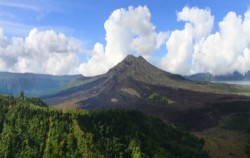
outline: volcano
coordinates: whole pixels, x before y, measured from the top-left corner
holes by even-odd
[[[137,109],[147,114],[156,116],[166,121],[174,122],[177,125],[187,128],[201,129],[210,127],[216,125],[220,119],[221,114],[218,110],[224,102],[248,101],[250,97],[244,96],[240,96],[228,93],[227,88],[220,89],[216,88],[216,84],[202,83],[190,81],[179,75],[168,73],[154,66],[148,62],[141,56],[137,57],[130,55],[111,69],[105,74],[89,78],[83,77],[77,79],[61,90],[51,95],[45,96],[42,99],[51,105],[55,105],[57,108],[68,109],[72,108],[87,109],[104,109],[108,108],[115,109],[120,108]],[[242,107],[232,107],[237,109]],[[246,109],[250,111],[250,106]]]

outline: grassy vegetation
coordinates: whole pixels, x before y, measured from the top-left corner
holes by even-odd
[[[209,151],[211,157],[225,158],[230,157],[237,157],[246,158],[250,156],[250,130],[249,132],[250,126],[250,113],[235,113],[224,117],[221,122],[220,122],[218,127],[206,130],[201,132],[197,132],[196,135],[204,139],[206,143],[205,144],[205,149]]]
[[[221,124],[220,127],[223,128],[231,130],[239,131],[240,132],[247,133],[248,129],[249,131],[250,125],[250,113],[239,113],[235,114],[232,114],[228,116],[225,118],[224,119]]]
[[[196,135],[201,138],[205,139],[205,148],[208,152],[209,150],[209,155],[214,158],[223,158],[234,157],[247,158],[246,151],[246,134],[240,133],[242,132],[235,131],[219,128],[213,128],[201,132],[197,132]]]
[[[25,157],[72,157],[101,158],[111,158],[115,157],[138,158],[151,157],[149,158],[184,157],[208,157],[207,152],[203,150],[204,141],[189,133],[183,131],[171,125],[168,125],[156,118],[147,116],[137,111],[113,110],[103,111],[57,110],[42,106],[38,106],[34,104],[33,99],[17,97],[0,96],[0,157],[16,157],[20,158]]]
[[[94,77],[92,78],[85,78],[77,79],[73,80],[63,87],[58,90],[59,91],[65,90],[71,88],[80,86],[94,81],[98,79],[98,77]]]
[[[158,104],[166,105],[169,104],[173,104],[174,102],[174,101],[160,94],[156,93],[152,93],[152,94],[148,96],[148,100],[153,103]]]
[[[245,148],[246,153],[249,158],[250,156],[250,129],[249,127],[247,134],[248,132],[247,138],[248,140],[246,145]]]

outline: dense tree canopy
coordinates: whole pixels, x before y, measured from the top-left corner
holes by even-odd
[[[248,133],[248,139],[246,147],[246,152],[249,158],[250,156],[250,128],[249,126]]]
[[[0,96],[0,157],[50,157],[65,157],[106,158],[119,157],[144,158],[189,157],[208,157],[207,152],[203,150],[204,141],[199,139],[193,135],[183,131],[171,125],[166,124],[157,118],[146,116],[140,112],[127,110],[110,110],[90,111],[74,110],[68,111],[56,110],[52,108],[46,107],[42,101],[36,98],[29,98],[23,99],[16,97]]]

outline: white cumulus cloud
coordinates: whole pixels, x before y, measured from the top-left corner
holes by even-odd
[[[203,72],[210,72],[216,75],[231,73],[237,71],[243,74],[250,70],[250,60],[249,56],[250,56],[249,52],[250,42],[250,10],[248,10],[243,17],[238,15],[234,12],[229,12],[219,24],[219,31],[215,33],[210,35],[205,39],[199,43],[194,52],[193,61],[193,67],[194,71]]]
[[[219,75],[231,73],[237,71],[243,74],[250,70],[250,28],[250,10],[246,11],[243,17],[234,12],[230,12],[218,23],[219,27],[218,31],[214,33],[211,32],[214,25],[214,18],[209,9],[204,9],[184,7],[182,11],[177,13],[177,20],[186,22],[183,30],[176,30],[172,31],[169,38],[166,43],[167,54],[161,60],[160,67],[167,71],[184,75],[188,75],[194,73],[205,72],[209,72],[215,75]]]
[[[185,22],[183,28],[170,31],[168,39],[166,32],[156,32],[156,27],[151,21],[151,14],[149,10],[146,6],[139,6],[137,7],[130,7],[126,9],[121,8],[114,11],[106,21],[104,25],[106,33],[106,44],[96,43],[91,51],[91,57],[84,63],[79,63],[80,60],[78,54],[81,50],[80,41],[57,32],[50,30],[43,31],[36,29],[32,29],[26,38],[13,37],[12,39],[8,39],[4,34],[4,30],[0,28],[0,71],[23,72],[27,72],[57,74],[69,74],[80,73],[86,76],[92,76],[104,73],[121,61],[129,54],[140,55],[149,60],[153,56],[155,51],[161,47],[164,42],[166,45],[166,53],[158,63],[161,68],[170,72],[185,75],[202,72],[209,72],[217,75],[230,73],[237,71],[243,74],[250,70],[250,9],[242,16],[234,12],[229,12],[222,20],[218,22],[219,29],[213,32],[214,22],[214,17],[211,13],[210,9],[202,9],[195,7],[184,7],[181,11],[177,13],[177,21]]]
[[[166,47],[167,51],[166,55],[162,58],[160,66],[163,69],[172,73],[185,74],[185,75],[190,73],[192,67],[190,63],[195,45],[197,44],[207,36],[211,31],[213,27],[214,19],[214,18],[211,14],[210,10],[206,9],[200,9],[195,7],[191,8],[187,7],[184,7],[182,11],[177,13],[178,20],[180,21],[184,21],[185,23],[184,29],[180,30],[176,30],[172,31],[169,38],[166,43]]]
[[[77,66],[78,62],[77,52],[79,52],[79,42],[73,38],[67,37],[61,33],[57,33],[51,30],[44,31],[40,31],[35,28],[30,31],[29,35],[25,38],[21,38],[13,37],[12,40],[9,40],[4,36],[3,29],[0,33],[0,71],[23,72],[45,73],[54,74],[70,74],[74,73]]]
[[[91,59],[86,63],[81,64],[77,72],[83,73],[85,75],[91,76],[104,73],[110,68],[122,60],[126,55],[130,54],[141,55],[148,59],[151,57],[152,53],[162,45],[166,38],[167,34],[162,32],[157,33],[155,30],[155,26],[151,23],[151,14],[149,10],[146,6],[138,6],[137,8],[129,7],[128,10],[122,9],[118,9],[114,11],[106,21],[104,25],[106,32],[106,47],[99,43],[95,44]]]

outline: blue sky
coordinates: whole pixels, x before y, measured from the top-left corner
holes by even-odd
[[[129,6],[133,6],[135,11],[138,6],[146,6],[148,10],[143,13],[149,12],[151,16],[149,20],[150,24],[155,27],[154,32],[158,33],[162,32],[167,34],[164,40],[159,48],[152,49],[153,51],[147,54],[138,52],[137,48],[131,52],[137,55],[144,55],[150,61],[157,66],[167,71],[183,74],[188,70],[188,74],[196,72],[203,72],[207,71],[215,74],[228,73],[235,71],[239,71],[243,73],[247,71],[245,67],[248,65],[248,58],[245,57],[248,53],[242,59],[247,60],[245,65],[232,66],[227,72],[221,65],[221,70],[217,72],[211,65],[205,64],[204,59],[198,61],[194,60],[195,48],[196,44],[203,48],[207,45],[202,41],[195,43],[195,37],[192,38],[193,44],[192,51],[184,61],[176,65],[166,65],[163,58],[170,60],[170,50],[170,46],[166,48],[166,44],[169,40],[172,33],[176,30],[184,30],[185,24],[188,22],[193,25],[192,20],[183,18],[185,19],[178,20],[177,14],[182,11],[186,6],[190,10],[186,13],[191,15],[191,10],[197,8],[209,12],[214,18],[212,29],[203,37],[206,39],[217,32],[221,33],[218,25],[231,11],[236,13],[237,18],[244,20],[244,14],[248,11],[250,4],[250,0],[232,1],[226,1],[220,0],[216,1],[208,0],[180,0],[176,1],[164,0],[155,1],[151,0],[107,0],[103,1],[91,0],[76,0],[72,1],[60,0],[0,0],[0,27],[9,45],[13,45],[12,37],[21,37],[25,41],[33,28],[38,28],[37,33],[49,30],[54,31],[55,35],[62,33],[68,38],[73,38],[78,41],[80,49],[76,49],[77,56],[71,57],[79,63],[73,66],[76,67],[89,61],[93,56],[94,45],[98,42],[105,48],[107,44],[105,37],[107,32],[104,27],[104,24],[109,18],[115,10],[122,8],[127,12]],[[26,71],[36,72],[35,69],[25,69],[30,64],[27,59],[16,58],[11,60],[22,61],[23,70],[18,68],[6,69],[7,63],[3,66],[0,65],[0,70],[25,72]],[[94,75],[105,72],[109,68],[119,61],[113,62],[109,61],[109,64],[104,64],[107,68],[104,70],[96,70],[96,73],[86,73],[87,66],[82,66],[81,71],[75,69],[65,71],[65,73],[82,73],[88,75]],[[38,70],[39,73],[63,74],[63,68],[59,67],[60,71]],[[248,51],[249,43],[246,39],[247,46],[242,46],[240,52],[235,52],[235,54],[241,55]],[[2,52],[2,60],[7,60],[6,45]],[[242,56],[232,55],[232,58],[238,56],[240,61]],[[194,68],[197,61],[199,68]],[[107,58],[108,51],[103,53]],[[185,53],[177,55],[178,56],[185,56]],[[25,54],[23,50],[20,55]],[[168,68],[170,67],[176,67],[176,69]],[[232,65],[233,61],[227,64]],[[136,37],[141,35],[132,35]],[[209,51],[201,49],[205,52]],[[171,39],[176,39],[177,36]],[[226,40],[221,39],[222,42]],[[57,60],[62,61],[61,58]]]
[[[156,30],[163,30],[167,31],[181,28],[183,25],[179,22],[177,22],[176,16],[176,12],[181,10],[185,6],[205,8],[209,8],[214,16],[216,14],[215,23],[222,19],[229,11],[234,11],[242,15],[250,6],[250,0],[241,0],[240,2],[235,0],[230,2],[221,0],[217,1],[205,0],[200,1],[194,0],[177,0],[179,2],[167,0],[160,0],[156,2],[151,0],[107,0],[104,1],[100,0],[83,0],[85,1],[77,0],[73,1],[67,0],[21,0],[0,0],[0,15],[1,21],[0,26],[4,27],[5,25],[1,22],[12,23],[13,28],[17,25],[22,27],[17,29],[17,31],[13,31],[8,28],[3,28],[6,30],[8,37],[17,36],[26,36],[33,27],[45,29],[49,28],[64,32],[65,34],[94,43],[97,41],[104,41],[105,33],[104,26],[103,28],[104,23],[115,9],[123,8],[127,8],[130,6],[146,5],[149,9],[152,15],[152,21],[156,26]],[[6,26],[12,25],[10,24]]]

